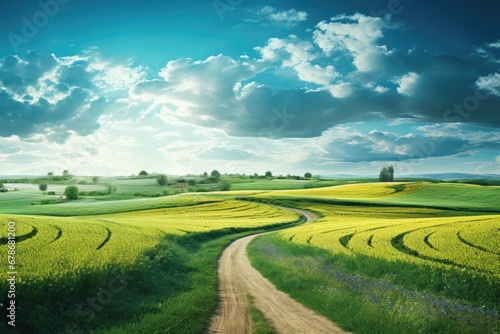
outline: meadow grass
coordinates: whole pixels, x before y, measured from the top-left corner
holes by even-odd
[[[247,299],[249,306],[249,310],[252,321],[253,327],[253,333],[256,334],[277,334],[277,333],[269,321],[265,317],[263,313],[257,308],[255,307],[253,295],[247,294]]]
[[[0,212],[7,214],[36,215],[55,216],[79,216],[107,214],[164,208],[190,205],[194,205],[200,202],[212,202],[221,201],[221,198],[210,197],[187,193],[174,196],[170,196],[155,198],[132,198],[108,200],[89,198],[85,198],[74,201],[67,201],[58,204],[44,205],[29,205],[34,202],[32,194],[20,193],[12,194],[15,196],[12,201],[4,201],[0,200]],[[37,199],[44,199],[43,194]]]
[[[357,181],[341,180],[300,180],[278,179],[232,179],[228,179],[231,183],[231,190],[279,190],[313,188],[334,186],[355,182]]]
[[[479,278],[468,273],[458,270],[418,265],[402,262],[392,262],[362,255],[354,257],[343,254],[335,254],[313,246],[299,245],[284,239],[276,234],[256,238],[249,246],[249,254],[252,264],[281,290],[287,292],[293,298],[337,323],[345,330],[360,333],[492,333],[498,329],[499,303],[500,290],[497,281],[491,281],[483,277]],[[447,286],[454,287],[442,290]]]

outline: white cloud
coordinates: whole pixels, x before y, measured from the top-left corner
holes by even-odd
[[[301,22],[306,21],[308,17],[307,13],[303,11],[298,11],[294,9],[286,10],[280,10],[274,7],[269,6],[265,6],[256,12],[256,18],[252,19],[258,21],[263,19],[275,24],[282,25],[287,27],[291,27],[295,26]]]
[[[489,47],[498,49],[499,47],[500,49],[500,40],[497,41],[492,43],[487,44]]]
[[[402,95],[408,96],[412,96],[414,93],[414,89],[418,81],[419,77],[418,73],[411,72],[407,74],[396,80],[396,83],[400,86],[397,88],[397,92]]]
[[[353,91],[351,85],[347,83],[343,82],[338,84],[332,85],[327,86],[328,91],[330,92],[333,97],[341,99],[347,97],[352,94]]]
[[[323,51],[328,56],[338,52],[347,52],[352,57],[354,66],[360,71],[372,71],[376,70],[381,58],[391,53],[385,45],[377,45],[377,41],[383,37],[383,29],[392,27],[389,23],[386,18],[372,17],[357,13],[351,16],[341,15],[332,18],[330,22],[323,21],[317,24],[314,34],[314,41]]]
[[[145,71],[141,66],[135,67],[132,66],[131,62],[124,64],[114,64],[101,60],[98,58],[93,58],[92,62],[88,66],[87,70],[91,72],[96,72],[96,75],[94,79],[96,86],[105,91],[127,90],[134,84],[145,79],[146,75]]]
[[[498,73],[492,73],[486,76],[480,77],[475,83],[478,88],[485,90],[489,93],[495,95],[500,96],[500,73],[496,72]]]
[[[269,39],[267,45],[263,47],[254,48],[261,53],[261,59],[258,61],[262,63],[271,62],[280,62],[284,68],[292,68],[296,73],[298,77],[301,81],[314,83],[320,85],[329,85],[333,79],[337,78],[339,74],[333,65],[328,65],[324,67],[317,64],[311,64],[317,58],[313,53],[314,47],[310,42],[304,41],[298,38],[294,35],[290,35],[288,39],[283,39],[273,38]]]
[[[381,94],[385,93],[391,90],[389,88],[378,85],[375,88],[374,87],[375,91]]]

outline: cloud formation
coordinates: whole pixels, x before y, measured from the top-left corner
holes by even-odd
[[[98,58],[79,56],[57,58],[55,55],[43,55],[33,52],[29,52],[24,56],[9,56],[0,60],[0,135],[4,137],[15,135],[25,138],[29,138],[35,135],[43,135],[54,141],[64,141],[72,134],[87,135],[96,130],[99,126],[98,120],[116,101],[111,101],[108,92],[126,89],[143,77],[135,70],[128,70],[123,66],[118,68],[101,63]]]
[[[99,119],[121,104],[125,111],[137,110],[137,114],[121,113],[141,118],[150,113],[157,115],[166,122],[180,122],[222,130],[230,135],[239,137],[298,138],[316,137],[334,126],[361,121],[382,120],[406,122],[471,123],[492,127],[499,127],[500,77],[490,57],[479,56],[477,51],[468,60],[450,55],[429,56],[423,53],[394,49],[385,38],[385,31],[400,28],[387,16],[382,18],[356,14],[335,16],[329,21],[319,22],[307,38],[293,35],[283,38],[271,37],[264,45],[256,47],[257,57],[211,56],[202,61],[185,58],[170,61],[159,71],[157,80],[147,79],[143,67],[134,67],[131,63],[113,64],[87,54],[69,57],[44,56],[31,52],[24,57],[12,56],[0,60],[0,129],[3,136],[17,135],[24,138],[42,135],[52,140],[63,141],[72,134],[88,135],[100,127]],[[275,17],[294,17],[288,10],[285,14],[271,7],[263,7],[264,12]],[[497,50],[498,41],[482,46],[486,50]]]

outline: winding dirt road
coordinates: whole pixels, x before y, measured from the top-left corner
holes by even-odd
[[[221,301],[217,314],[213,317],[209,332],[215,334],[240,334],[253,333],[252,322],[248,311],[247,292],[254,297],[255,305],[264,315],[278,333],[309,334],[329,334],[346,333],[331,321],[315,313],[294,300],[284,293],[276,289],[274,285],[260,274],[257,270],[252,267],[248,258],[246,248],[252,239],[265,233],[245,237],[232,242],[223,252],[218,263],[219,287]],[[283,208],[297,213],[306,217],[306,223],[315,220],[316,216],[308,212],[289,208]]]

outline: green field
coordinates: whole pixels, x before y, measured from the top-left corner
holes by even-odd
[[[358,182],[360,181],[342,180],[301,180],[279,179],[237,179],[233,178],[229,180],[232,183],[231,190],[275,190],[298,189],[326,187]]]
[[[0,193],[0,252],[7,253],[8,222],[16,223],[17,315],[17,333],[152,333],[161,329],[166,333],[204,333],[217,306],[217,259],[223,248],[237,237],[260,230],[282,229],[272,234],[258,238],[250,245],[249,251],[253,264],[278,287],[306,305],[336,322],[346,330],[356,333],[494,333],[499,331],[500,302],[500,187],[426,182],[362,183],[358,180],[280,180],[232,178],[231,191],[204,193],[183,193],[173,196],[134,196],[134,193],[156,194],[163,189],[152,177],[99,179],[102,184],[76,184],[82,192],[105,191],[108,183],[116,187],[116,193],[96,196],[85,195],[75,201],[60,200],[39,190],[37,182],[6,183],[10,192]],[[316,213],[320,218],[315,223],[296,225],[301,219],[297,214],[267,204],[277,204],[304,209]],[[257,331],[268,332],[273,330],[248,296]],[[6,306],[8,286],[4,279],[0,285],[0,302]],[[63,192],[67,183],[49,183],[48,191]],[[0,323],[0,332],[6,330],[6,323]]]

